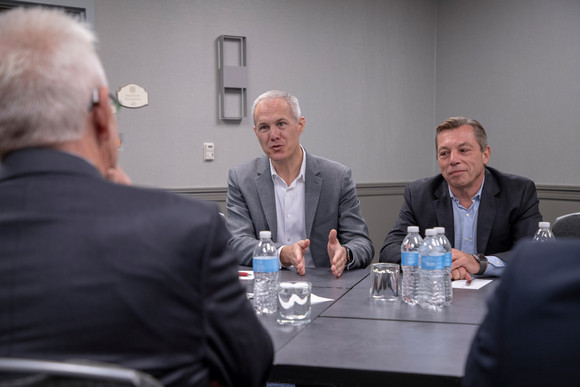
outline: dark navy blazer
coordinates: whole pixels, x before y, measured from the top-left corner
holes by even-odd
[[[148,372],[167,385],[206,385],[211,378],[224,384],[257,385],[265,382],[273,360],[272,342],[248,302],[237,275],[238,262],[227,243],[229,235],[215,205],[163,192],[114,184],[105,180],[90,163],[73,155],[48,149],[31,149],[13,153],[4,158],[0,167],[0,356],[52,359],[85,359],[110,362]]]

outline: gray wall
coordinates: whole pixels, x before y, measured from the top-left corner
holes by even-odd
[[[478,119],[487,130],[492,151],[490,164],[502,170],[530,177],[538,184],[580,185],[580,0],[440,0],[437,7],[436,118],[442,120],[449,115],[462,114]]]
[[[436,2],[429,0],[247,0],[243,1],[207,0],[122,0],[97,0],[96,5],[96,29],[101,41],[100,52],[113,89],[128,83],[138,83],[149,92],[150,105],[145,108],[120,112],[120,126],[126,137],[125,148],[121,155],[121,164],[137,184],[166,188],[225,187],[229,167],[262,154],[254,134],[250,117],[239,123],[227,124],[218,120],[216,39],[220,34],[247,36],[249,83],[248,97],[251,101],[264,91],[275,88],[287,90],[299,97],[306,122],[302,143],[310,151],[351,166],[356,183],[412,180],[433,173],[432,137],[434,109],[435,73]],[[215,142],[216,159],[210,163],[202,161],[203,142]]]

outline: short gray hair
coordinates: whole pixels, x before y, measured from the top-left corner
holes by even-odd
[[[89,108],[93,89],[107,84],[103,67],[95,51],[96,36],[87,26],[76,21],[61,11],[38,8],[25,8],[21,7],[0,14],[0,118],[0,157],[14,150],[31,147],[52,145],[81,138]]]
[[[290,108],[293,119],[297,122],[301,119],[301,112],[298,99],[294,96],[286,92],[278,90],[271,90],[264,93],[257,98],[254,102],[252,108],[252,116],[254,120],[254,124],[256,124],[255,119],[255,111],[257,106],[262,100],[281,99],[285,100],[288,104]]]

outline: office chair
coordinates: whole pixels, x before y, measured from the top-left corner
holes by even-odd
[[[561,216],[557,218],[552,228],[552,230],[556,238],[580,238],[580,212],[576,213],[572,213]]]
[[[120,367],[116,365],[98,362],[80,360],[62,361],[55,361],[14,358],[0,358],[0,387],[131,387],[164,387],[161,383],[146,373],[131,369]]]

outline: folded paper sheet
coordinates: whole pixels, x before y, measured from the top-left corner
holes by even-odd
[[[467,281],[465,280],[456,280],[452,282],[452,287],[458,289],[456,288],[463,289],[470,289],[475,290],[479,289],[493,281],[492,279],[481,279],[477,278],[479,279],[472,279],[471,285],[467,285]]]

